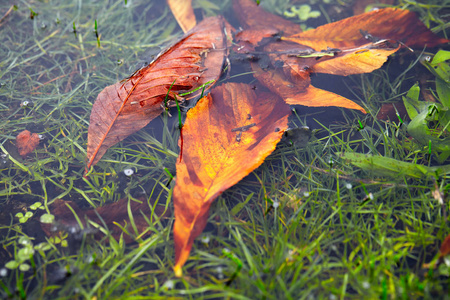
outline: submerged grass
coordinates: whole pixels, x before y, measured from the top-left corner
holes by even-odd
[[[90,174],[88,180],[83,178],[85,164],[88,120],[93,101],[104,87],[124,78],[152,59],[159,49],[180,34],[168,8],[157,1],[75,1],[68,3],[49,1],[21,1],[0,23],[0,139],[1,147],[0,174],[0,296],[8,298],[108,299],[113,298],[133,299],[174,297],[179,298],[285,299],[410,298],[448,297],[450,267],[444,264],[435,270],[421,267],[436,256],[441,242],[449,232],[448,203],[449,175],[413,177],[403,173],[394,174],[378,169],[360,169],[341,158],[337,152],[374,154],[421,165],[437,164],[426,147],[411,140],[399,120],[383,121],[375,118],[383,103],[398,101],[426,70],[405,54],[399,54],[380,70],[342,80],[369,112],[366,116],[354,112],[335,109],[296,109],[291,120],[293,126],[309,125],[315,133],[307,145],[281,144],[261,167],[218,198],[212,207],[207,228],[195,244],[182,279],[175,278],[172,270],[174,255],[171,234],[172,219],[162,220],[154,214],[146,215],[150,236],[139,236],[136,244],[126,245],[123,239],[116,241],[103,223],[90,225],[106,233],[103,240],[94,240],[87,230],[50,239],[45,237],[38,223],[39,210],[31,208],[38,201],[49,213],[56,199],[70,200],[82,207],[97,207],[122,199],[143,196],[166,209],[170,204],[179,132],[176,118],[164,115],[149,126],[110,149]],[[441,12],[448,8],[402,0],[400,6],[417,11],[440,35],[447,36],[448,16]],[[14,143],[15,135],[25,129],[45,135],[40,147],[25,159],[18,156]],[[230,3],[201,0],[193,2],[209,16]],[[32,212],[34,216],[22,223],[14,216],[19,212]],[[441,206],[434,196],[437,190],[443,193],[445,203]],[[1,3],[0,15],[6,13],[12,6]],[[141,213],[127,209],[132,221]],[[123,170],[134,169],[132,177],[123,176]],[[322,7],[337,5],[321,3]]]

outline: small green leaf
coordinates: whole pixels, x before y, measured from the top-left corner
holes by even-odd
[[[40,220],[41,223],[49,224],[53,223],[53,222],[55,218],[55,216],[54,215],[45,213],[46,214],[41,215]]]
[[[437,65],[435,64],[441,63],[445,61],[450,60],[450,51],[441,50],[436,53],[436,54],[433,58],[431,62],[432,65]]]
[[[26,218],[31,218],[33,215],[33,213],[31,212],[26,212],[25,215]]]
[[[42,251],[47,251],[51,249],[52,247],[51,245],[46,242],[43,242],[39,244],[34,247],[35,250]]]
[[[64,247],[68,247],[68,243],[67,240],[62,240],[61,242],[61,246]]]
[[[23,246],[27,246],[32,245],[32,244],[31,240],[27,237],[25,236],[21,236],[18,241],[19,244]]]
[[[7,268],[12,270],[17,268],[20,264],[19,262],[15,261],[10,261],[6,263],[5,266]]]
[[[418,114],[418,110],[420,105],[419,101],[418,101],[420,93],[420,88],[417,83],[412,87],[411,87],[406,96],[407,97],[402,97],[404,105],[410,118],[411,119],[415,118]]]
[[[30,265],[29,265],[25,263],[21,264],[20,263],[19,269],[20,271],[25,272],[29,270],[30,269]]]
[[[231,211],[231,213],[234,217],[235,216],[242,210],[252,197],[254,193],[250,193],[252,194],[249,194],[244,202],[242,202],[238,203],[236,206],[235,205]]]
[[[24,216],[23,213],[19,212],[15,214],[15,217],[20,218],[22,218]]]
[[[436,78],[436,91],[438,95],[440,101],[443,105],[445,107],[450,108],[450,84],[439,78]]]
[[[30,206],[30,209],[35,210],[41,207],[42,205],[42,203],[40,202],[36,202]]]
[[[420,88],[418,84],[417,83],[412,87],[411,87],[406,96],[407,97],[410,99],[417,101],[419,100],[420,92]]]
[[[35,250],[31,247],[25,247],[21,249],[17,252],[17,257],[20,261],[24,261],[30,259],[30,258],[35,252]]]

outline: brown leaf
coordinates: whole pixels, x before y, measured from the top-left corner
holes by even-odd
[[[123,234],[124,243],[130,243],[135,241],[134,232],[128,213],[128,199],[124,198],[116,202],[104,205],[95,209],[90,209],[84,210],[79,208],[75,202],[56,199],[50,207],[52,213],[55,217],[55,224],[49,224],[41,223],[41,227],[47,236],[53,236],[60,231],[65,231],[69,233],[74,231],[80,230],[78,222],[74,214],[75,213],[86,229],[88,220],[92,221],[102,226],[105,224],[112,236],[118,241]],[[139,237],[144,237],[152,232],[146,231],[149,225],[144,215],[148,217],[153,214],[159,217],[164,217],[166,212],[162,206],[156,206],[152,213],[146,198],[141,198],[139,202],[130,199],[130,211],[133,212],[133,219],[134,225],[140,234]],[[104,237],[103,231],[95,231],[95,235],[96,239],[100,239]],[[124,227],[130,235],[124,232],[118,225]]]
[[[40,139],[38,135],[39,134],[33,133],[31,135],[31,131],[25,130],[21,132],[16,136],[16,145],[21,156],[25,156],[35,150],[39,143]]]
[[[423,25],[413,13],[404,10],[394,9],[383,9],[377,11],[349,18],[330,24],[325,25],[313,30],[282,38],[282,42],[274,42],[264,47],[270,58],[271,64],[265,73],[257,64],[252,63],[252,68],[255,72],[255,77],[263,84],[283,98],[289,104],[296,104],[308,106],[336,106],[360,110],[365,113],[364,109],[352,101],[333,93],[318,89],[310,85],[310,76],[311,72],[344,75],[367,73],[381,67],[390,55],[398,50],[401,44],[396,41],[402,39],[409,45],[422,44],[436,45],[447,41],[436,36]]]
[[[400,102],[392,103],[387,103],[383,104],[377,114],[376,118],[379,120],[383,120],[398,121],[397,112],[404,121],[407,117],[407,112],[403,102],[398,101]]]
[[[450,233],[444,240],[440,248],[440,257],[442,257],[446,256],[450,254]]]
[[[172,12],[180,27],[182,28],[183,32],[186,32],[193,28],[196,24],[196,20],[192,6],[192,0],[166,0]]]
[[[204,20],[191,30],[177,43],[169,48],[154,61],[139,71],[124,82],[120,82],[105,88],[98,96],[93,106],[88,133],[88,140],[87,155],[88,159],[87,168],[98,162],[108,148],[145,126],[162,112],[165,98],[170,89],[169,99],[174,99],[174,95],[190,91],[208,82],[219,78],[227,51],[227,35],[231,36],[229,24],[221,17],[212,17]],[[177,96],[181,102],[184,98]]]
[[[287,120],[290,112],[289,107],[275,95],[266,93],[256,94],[250,86],[243,84],[229,83],[216,88],[207,96],[201,99],[194,108],[188,112],[186,122],[182,130],[182,141],[180,159],[177,164],[177,179],[173,194],[175,213],[174,235],[176,254],[175,274],[181,277],[181,269],[188,257],[194,240],[203,230],[207,222],[209,208],[213,200],[228,188],[235,184],[263,163],[264,159],[273,151],[287,128]]]
[[[259,45],[261,41],[265,38],[270,38],[275,36],[280,32],[274,28],[260,27],[252,27],[252,28],[237,32],[234,39],[235,44],[232,50],[237,53],[247,53],[255,51],[255,47]]]
[[[244,28],[244,29],[253,28],[273,28],[285,35],[292,35],[297,33],[301,31],[299,24],[294,23],[283,18],[270,13],[265,11],[257,5],[255,1],[251,0],[233,0],[233,7],[236,17]]]
[[[312,30],[300,33],[283,39],[292,41],[312,48],[318,51],[325,50],[329,47],[338,49],[353,48],[366,44],[370,41],[375,41],[381,39],[394,40],[403,42],[407,47],[427,45],[429,48],[449,41],[438,37],[431,32],[417,17],[414,13],[406,10],[391,8],[385,8],[344,19],[340,21],[324,25]]]
[[[275,70],[270,70],[264,71],[255,63],[252,64],[252,69],[255,73],[254,75],[258,80],[273,92],[282,97],[287,104],[294,105],[299,105],[315,107],[324,107],[333,106],[359,110],[364,113],[367,113],[363,108],[354,102],[344,97],[338,95],[331,92],[316,88],[310,84],[309,76],[299,83],[295,83],[287,79],[283,73]]]

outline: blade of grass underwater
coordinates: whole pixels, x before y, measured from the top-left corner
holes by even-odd
[[[378,155],[369,155],[358,153],[347,152],[343,153],[337,152],[336,154],[345,160],[347,160],[354,165],[364,170],[373,172],[381,175],[393,177],[402,176],[406,176],[418,178],[425,176],[442,176],[450,173],[450,165],[436,166],[431,167],[397,160],[391,158]]]
[[[128,254],[127,256],[120,260],[100,278],[94,286],[90,291],[88,295],[90,300],[97,291],[109,277],[113,275],[114,272],[130,258],[131,259],[125,266],[117,276],[115,277],[120,279],[129,268],[136,263],[137,260],[142,257],[143,254],[147,252],[149,248],[155,244],[159,240],[159,236],[155,236],[148,239],[144,245]]]

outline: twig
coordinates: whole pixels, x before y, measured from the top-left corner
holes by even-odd
[[[0,20],[0,27],[2,23],[4,21],[14,8],[14,5],[12,5]]]

